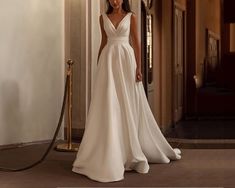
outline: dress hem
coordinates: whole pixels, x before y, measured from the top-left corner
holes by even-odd
[[[104,183],[109,183],[111,182],[124,180],[124,176],[120,177],[121,178],[116,178],[112,179],[112,180],[100,177],[94,176],[90,174],[88,175],[87,173],[76,167],[73,167],[72,170],[73,172],[84,175],[93,180]]]

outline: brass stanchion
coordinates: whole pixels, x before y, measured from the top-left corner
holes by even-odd
[[[68,78],[69,76],[69,83],[67,92],[68,92],[67,98],[68,112],[68,118],[67,135],[67,143],[57,145],[56,148],[56,150],[60,151],[64,151],[73,152],[78,151],[78,148],[79,144],[73,143],[72,142],[72,93],[73,95],[72,90],[72,71],[73,73],[72,65],[75,63],[71,60],[68,60],[67,65],[68,63],[67,74]]]

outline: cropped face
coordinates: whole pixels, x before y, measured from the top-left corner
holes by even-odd
[[[109,0],[110,5],[114,8],[112,9],[117,9],[121,7],[123,2],[123,0]]]

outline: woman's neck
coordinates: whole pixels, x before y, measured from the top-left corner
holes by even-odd
[[[112,13],[115,14],[122,14],[126,12],[122,9],[122,7],[115,9],[113,9]]]

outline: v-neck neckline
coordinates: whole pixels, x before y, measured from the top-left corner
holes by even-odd
[[[115,31],[118,30],[119,27],[121,23],[127,16],[130,12],[128,12],[119,22],[116,28],[113,23],[110,18],[109,18],[107,14],[105,14],[107,18],[111,24],[112,26],[115,30]]]

